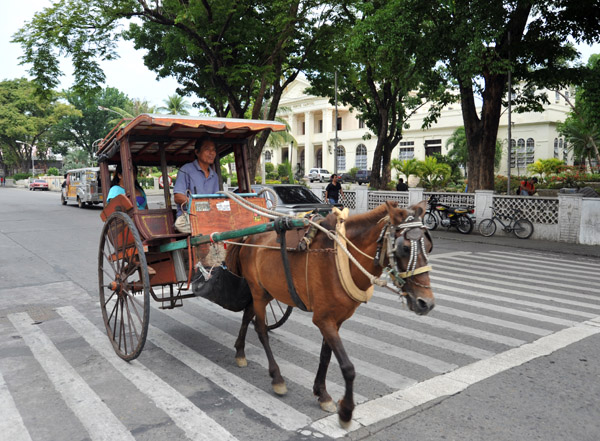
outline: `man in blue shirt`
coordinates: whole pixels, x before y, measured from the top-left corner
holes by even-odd
[[[182,212],[181,207],[188,203],[187,191],[193,194],[213,194],[219,192],[219,177],[213,167],[211,167],[215,160],[217,153],[214,141],[205,138],[196,141],[195,152],[197,160],[186,164],[180,168],[174,187],[174,200],[178,207],[177,216],[180,216]]]

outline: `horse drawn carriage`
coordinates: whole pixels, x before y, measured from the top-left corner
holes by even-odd
[[[282,396],[287,390],[269,344],[268,330],[285,322],[293,306],[310,312],[323,337],[318,367],[313,390],[323,410],[334,411],[336,407],[324,384],[332,352],[337,357],[346,385],[346,391],[337,408],[342,425],[350,421],[354,407],[352,388],[355,372],[339,337],[339,327],[352,316],[357,307],[371,298],[374,284],[391,289],[405,299],[409,309],[418,314],[427,314],[435,305],[429,281],[428,254],[432,248],[431,239],[422,221],[426,211],[425,201],[405,209],[389,201],[369,212],[348,217],[347,210],[336,210],[318,223],[306,218],[290,218],[265,207],[265,199],[250,191],[247,142],[263,130],[284,131],[284,124],[266,121],[156,115],[140,115],[125,125],[117,127],[99,144],[98,159],[103,183],[110,182],[109,165],[121,164],[124,193],[105,203],[101,216],[105,223],[101,235],[98,259],[100,305],[108,336],[117,354],[125,360],[132,360],[142,352],[148,330],[150,296],[164,308],[178,307],[186,297],[196,296],[195,281],[201,279],[200,287],[227,291],[207,282],[206,267],[213,267],[225,257],[225,265],[240,282],[228,291],[235,297],[244,293],[244,303],[235,307],[244,311],[240,330],[235,345],[237,366],[246,366],[244,348],[247,328],[252,319],[267,356],[273,391]],[[136,166],[159,166],[164,182],[168,182],[168,166],[181,166],[194,160],[195,140],[208,137],[216,144],[218,157],[234,152],[239,193],[220,192],[212,195],[188,194],[188,209],[192,233],[180,233],[174,229],[175,213],[168,185],[163,188],[164,205],[142,209],[137,208],[134,170]],[[225,252],[216,245],[226,240],[231,244]],[[103,201],[107,200],[109,185],[103,185]],[[215,172],[221,173],[218,159]]]
[[[150,296],[164,308],[180,307],[184,298],[195,296],[189,290],[194,274],[205,266],[219,264],[223,249],[214,244],[220,241],[271,229],[272,225],[267,218],[244,208],[222,194],[202,195],[193,193],[189,207],[191,234],[177,232],[174,227],[175,215],[169,185],[163,188],[163,202],[142,210],[136,205],[134,167],[159,167],[164,183],[169,181],[168,167],[179,167],[194,160],[194,147],[197,139],[209,137],[216,143],[218,156],[222,157],[232,152],[235,157],[240,193],[247,202],[265,207],[265,199],[249,192],[250,187],[246,146],[249,139],[264,130],[280,131],[285,129],[283,124],[266,121],[260,121],[160,115],[141,115],[125,124],[115,127],[99,145],[98,158],[102,182],[111,182],[109,167],[121,163],[125,193],[106,202],[101,216],[105,223],[102,233],[98,258],[100,301],[107,332],[117,354],[125,360],[131,360],[137,357],[143,349],[148,329]],[[270,310],[268,327],[278,327],[289,315],[292,308],[275,303]],[[109,185],[103,185],[103,200],[107,200]],[[220,177],[218,160],[215,170]]]

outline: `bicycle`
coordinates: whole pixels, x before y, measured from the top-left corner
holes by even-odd
[[[516,237],[523,239],[527,239],[533,234],[534,228],[533,223],[523,217],[519,217],[523,214],[519,209],[513,209],[511,216],[507,215],[497,214],[496,210],[491,206],[492,212],[492,217],[481,221],[478,228],[481,235],[487,237],[489,237],[495,234],[497,228],[496,221],[497,221],[502,225],[503,231],[510,233],[514,233]],[[504,224],[503,219],[509,222]]]

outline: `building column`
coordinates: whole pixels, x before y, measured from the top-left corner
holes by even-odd
[[[313,141],[314,128],[313,117],[313,112],[308,111],[304,113],[305,117],[305,133],[304,137],[305,141],[305,154],[306,168],[305,172],[307,173],[310,169],[314,167],[315,161],[315,155]]]
[[[322,141],[323,149],[323,167],[329,170],[333,173],[333,159],[334,155],[329,153],[329,146],[332,140],[335,136],[334,132],[332,132],[333,110],[331,109],[325,109],[322,111],[323,125]]]

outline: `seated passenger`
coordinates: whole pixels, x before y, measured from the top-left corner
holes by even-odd
[[[113,198],[121,194],[126,194],[123,184],[122,167],[120,163],[117,165],[115,173],[111,182],[111,187],[107,197],[107,203]],[[134,182],[135,188],[137,207],[140,209],[147,209],[147,199],[146,195],[144,191],[137,180],[137,175],[138,171],[136,166],[134,164],[133,169],[134,175],[136,178]]]
[[[207,138],[203,138],[196,141],[195,150],[195,155],[197,159],[182,166],[179,170],[174,188],[174,200],[178,207],[177,216],[182,215],[182,207],[188,203],[187,191],[193,194],[216,194],[219,190],[219,177],[212,166],[217,155],[215,142]]]

